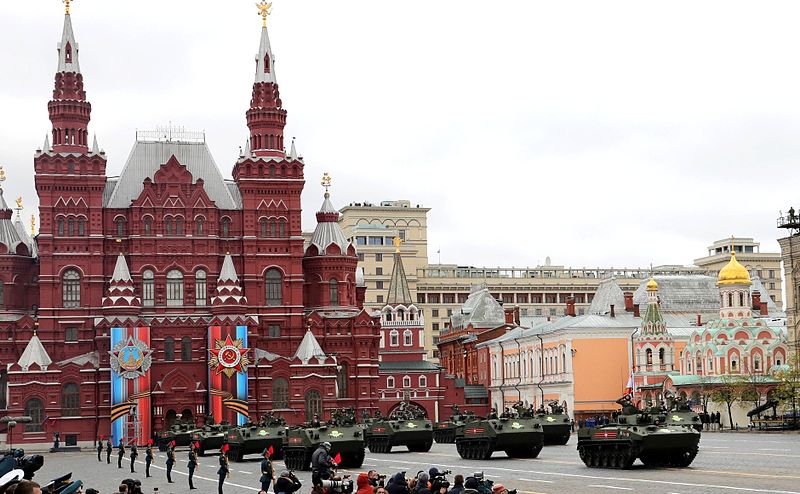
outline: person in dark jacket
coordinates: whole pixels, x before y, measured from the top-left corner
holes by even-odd
[[[219,461],[220,466],[217,473],[219,478],[218,485],[218,494],[223,494],[223,486],[226,479],[230,475],[230,470],[225,450],[220,450]]]
[[[107,464],[110,464],[110,460],[112,452],[113,449],[112,444],[110,439],[107,439],[106,444],[106,450]]]
[[[274,490],[275,494],[290,494],[300,489],[302,485],[295,475],[288,471],[283,471],[280,476],[276,481],[274,485]]]
[[[190,450],[187,465],[189,473],[188,479],[190,491],[197,488],[193,485],[193,478],[194,472],[198,464],[197,461],[197,454],[195,449],[195,445],[193,442],[190,446]]]
[[[328,442],[323,442],[318,446],[317,450],[313,453],[311,462],[312,464],[312,486],[321,486],[321,480],[326,480],[330,478],[334,467],[336,466],[329,454],[332,445]]]
[[[265,449],[262,454],[263,458],[260,466],[261,472],[261,476],[259,480],[261,484],[261,490],[268,492],[270,485],[274,479],[274,471],[270,456],[269,450]]]
[[[386,485],[386,490],[391,494],[409,494],[408,482],[405,477],[405,472],[399,472],[390,478]]]
[[[420,472],[417,477],[417,483],[416,488],[414,491],[415,494],[431,494],[430,485],[429,478],[430,480],[429,474],[425,472]]]
[[[135,468],[134,470],[136,460],[138,456],[138,451],[137,446],[135,443],[131,445],[130,459],[130,463],[131,473],[135,473]]]
[[[120,440],[118,444],[118,468],[122,469],[122,461],[125,455],[125,449],[124,445],[123,440]]]
[[[146,476],[148,479],[151,475],[150,474],[150,467],[154,457],[153,454],[152,448],[152,444],[150,441],[147,446],[145,455],[146,467]]]
[[[102,456],[103,446],[102,438],[99,438],[97,444],[97,453],[98,461],[102,463],[101,454]]]
[[[461,494],[464,489],[464,480],[463,475],[457,474],[454,478],[454,484],[448,492],[448,494]]]
[[[175,463],[175,447],[174,442],[169,445],[167,453],[166,468],[166,472],[168,483],[174,483],[171,477],[171,473],[173,466]]]

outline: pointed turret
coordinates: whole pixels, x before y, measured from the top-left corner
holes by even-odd
[[[641,330],[642,334],[665,334],[667,331],[666,324],[660,312],[658,298],[658,284],[655,279],[651,277],[646,286],[648,301],[648,305],[641,324]]]
[[[408,307],[413,303],[404,268],[400,252],[400,238],[396,237],[394,241],[396,249],[394,255],[394,265],[390,280],[388,293],[386,301],[387,305],[402,305]]]
[[[91,152],[95,154],[99,154],[100,152],[96,135],[96,133],[93,137],[93,143]]]
[[[135,293],[133,281],[124,255],[121,252],[117,257],[115,267],[105,296],[102,300],[103,307],[108,308],[133,309],[141,307],[141,300]]]
[[[243,294],[241,286],[231,255],[228,252],[223,260],[223,264],[218,279],[215,293],[211,298],[211,303],[213,307],[247,305],[247,299]]]
[[[26,227],[22,222],[20,213],[22,209],[21,207],[17,210],[17,214],[14,221],[14,227],[23,243],[28,246],[28,251],[31,257],[37,257],[38,253],[38,249],[35,240],[33,240]]]
[[[318,361],[314,363],[323,363],[328,357],[323,350],[315,336],[309,328],[305,334],[295,354],[294,358],[299,359],[306,366],[313,357]]]
[[[264,18],[259,45],[259,50],[256,56],[256,71],[250,107],[246,114],[250,134],[251,148],[257,157],[272,157],[285,158],[283,133],[286,122],[286,111],[282,107],[274,67],[274,55],[271,49],[266,21],[271,5],[264,2],[258,5],[260,15]]]
[[[32,337],[27,344],[18,362],[23,372],[28,372],[34,364],[38,366],[40,370],[45,371],[52,361],[47,351],[46,351],[35,331]]]
[[[58,60],[53,97],[48,106],[50,118],[52,124],[53,150],[58,153],[86,153],[88,149],[88,125],[90,120],[91,106],[86,97],[78,60],[78,44],[74,36],[69,9],[65,15],[61,42],[58,45]]]
[[[292,138],[290,151],[289,156],[289,158],[293,160],[297,160],[298,158],[298,154],[296,149],[295,140],[296,139]]]
[[[22,255],[28,255],[30,250],[21,237],[11,219],[13,213],[5,201],[3,196],[2,183],[5,179],[5,173],[0,166],[0,252],[13,254],[18,253]],[[25,245],[20,249],[20,245]]]

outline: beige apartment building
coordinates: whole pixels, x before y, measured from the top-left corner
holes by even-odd
[[[569,267],[551,264],[549,258],[542,267],[478,267],[428,263],[427,228],[427,213],[431,210],[406,200],[395,200],[374,204],[366,202],[349,204],[341,209],[340,224],[346,236],[356,244],[367,284],[366,305],[379,310],[384,304],[392,268],[394,248],[392,240],[396,235],[403,239],[401,250],[412,295],[425,315],[426,348],[431,358],[437,358],[435,351],[439,333],[449,321],[451,314],[462,306],[474,285],[485,284],[491,293],[504,304],[519,306],[521,319],[528,325],[538,319],[542,321],[565,315],[567,298],[574,297],[577,316],[588,311],[600,281],[614,277],[622,290],[633,292],[651,275],[668,275],[715,274],[728,259],[725,248],[731,243],[717,246],[721,241],[709,248],[709,256],[695,262],[705,262],[704,266],[665,265],[651,269],[637,268]],[[780,254],[762,254],[758,244],[751,239],[733,239],[737,253],[755,276],[760,277],[780,308]],[[726,260],[717,268],[716,257]]]
[[[781,262],[781,252],[761,252],[760,243],[755,242],[753,238],[734,237],[715,241],[708,249],[708,255],[694,260],[695,265],[706,270],[706,274],[714,276],[729,262],[731,245],[733,245],[736,253],[737,260],[748,269],[751,278],[759,278],[778,308],[783,309]]]

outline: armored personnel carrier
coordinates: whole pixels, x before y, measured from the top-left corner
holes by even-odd
[[[568,415],[564,414],[564,408],[556,401],[550,401],[547,410],[543,407],[537,410],[536,415],[540,422],[544,433],[544,445],[566,445],[570,439],[571,431],[571,421]]]
[[[282,449],[286,432],[285,420],[269,414],[264,416],[258,424],[252,423],[230,428],[226,434],[229,447],[228,457],[234,461],[239,462],[243,461],[246,455],[257,454],[262,454],[264,450],[272,449],[272,459],[280,459],[284,456]]]
[[[333,457],[340,456],[339,466],[345,468],[359,468],[363,463],[365,452],[363,428],[356,423],[354,408],[334,410],[331,421],[327,423],[311,424],[287,429],[283,444],[283,457],[287,470],[310,470],[312,455],[320,443],[328,441],[331,445],[330,455]]]
[[[508,411],[498,418],[496,408],[486,419],[478,418],[471,422],[466,423],[457,430],[455,442],[457,450],[460,456],[465,459],[486,460],[490,458],[494,452],[502,450],[511,458],[533,458],[537,457],[544,445],[544,433],[538,419],[514,417]]]
[[[433,429],[432,422],[426,419],[422,410],[409,406],[407,402],[401,402],[398,408],[393,411],[387,419],[379,420],[373,420],[364,430],[364,436],[367,446],[372,453],[389,453],[394,446],[406,446],[410,452],[426,452],[431,449],[433,442]]]
[[[462,414],[457,405],[452,405],[453,412],[448,420],[436,422],[433,428],[433,437],[436,442],[442,444],[450,444],[455,443],[456,434],[459,427],[465,423],[474,420],[474,416],[469,409],[466,413]]]
[[[187,446],[189,445],[192,439],[192,434],[198,430],[194,423],[188,422],[176,422],[168,429],[158,434],[157,440],[157,444],[159,451],[166,451],[170,443],[175,442],[176,447]]]
[[[701,433],[703,426],[699,415],[691,409],[686,400],[676,396],[668,390],[664,395],[666,402],[665,412],[666,418],[666,424],[674,426],[689,425]]]
[[[653,410],[641,411],[632,404],[628,396],[616,401],[623,406],[622,412],[616,417],[616,422],[597,427],[581,428],[578,433],[578,450],[581,460],[589,467],[612,468],[629,468],[638,457],[645,466],[660,466],[685,467],[691,464],[697,453],[701,434],[690,425],[675,426],[667,424],[665,414],[653,414]]]
[[[213,419],[208,419],[203,427],[191,433],[191,442],[198,445],[197,454],[203,456],[206,451],[218,451],[227,440],[227,432],[231,425],[224,421],[219,424],[215,424]]]

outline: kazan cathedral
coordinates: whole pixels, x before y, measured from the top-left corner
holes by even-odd
[[[52,99],[47,103],[52,130],[34,156],[35,184],[40,203],[40,231],[34,240],[0,195],[0,360],[0,416],[30,416],[33,420],[8,431],[14,443],[46,443],[56,430],[67,445],[89,443],[101,436],[141,443],[178,420],[200,423],[208,417],[237,424],[271,411],[294,424],[318,414],[325,419],[336,406],[377,411],[380,317],[362,309],[365,291],[354,246],[343,235],[328,190],[330,178],[322,178],[325,191],[313,236],[305,241],[301,231],[301,196],[304,186],[304,162],[292,142],[288,153],[284,146],[285,111],[280,97],[266,21],[268,5],[261,3],[263,20],[250,105],[245,114],[250,139],[231,169],[232,180],[225,179],[200,134],[139,133],[118,177],[107,176],[107,156],[89,136],[91,109],[79,63],[79,49],[67,6],[58,55]]]

